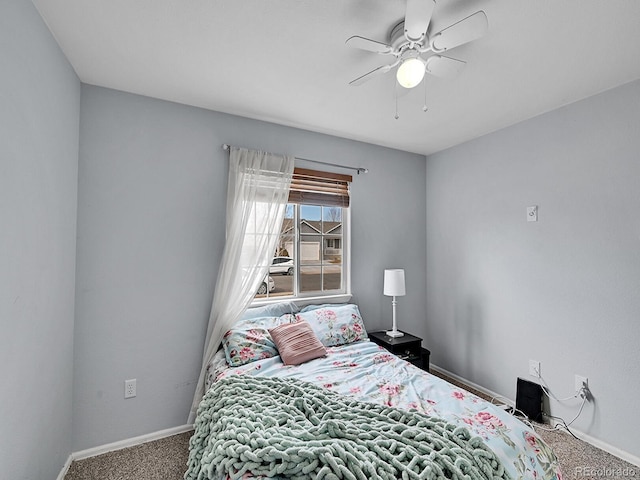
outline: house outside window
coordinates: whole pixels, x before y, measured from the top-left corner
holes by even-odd
[[[345,262],[346,252],[341,248],[344,242],[348,219],[348,210],[333,206],[288,204],[282,226],[277,249],[269,267],[269,275],[273,281],[272,290],[260,291],[256,297],[256,301],[271,299],[318,297],[347,293],[346,274],[347,266]]]

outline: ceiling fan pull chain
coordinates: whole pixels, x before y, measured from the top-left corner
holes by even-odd
[[[394,84],[395,102],[395,117],[393,117],[397,120],[399,119],[398,108],[398,87],[397,83]]]
[[[427,102],[427,92],[426,77],[423,81],[424,85],[424,97],[423,112],[427,112],[428,111]]]

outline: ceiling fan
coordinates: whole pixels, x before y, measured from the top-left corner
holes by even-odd
[[[360,36],[353,36],[346,40],[348,46],[376,53],[395,57],[394,62],[379,67],[351,81],[350,85],[357,86],[398,66],[396,77],[399,84],[403,87],[409,89],[418,85],[427,73],[440,77],[450,78],[456,75],[467,62],[441,55],[444,52],[482,37],[488,29],[488,23],[486,15],[483,11],[479,11],[463,19],[436,33],[428,35],[428,29],[435,6],[435,0],[407,0],[405,18],[392,29],[389,43],[383,43]]]

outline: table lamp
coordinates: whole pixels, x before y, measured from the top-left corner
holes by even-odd
[[[383,292],[385,296],[392,296],[392,331],[386,331],[386,335],[393,337],[400,337],[405,334],[397,330],[396,315],[396,307],[397,303],[396,298],[398,296],[403,296],[406,294],[405,287],[405,280],[404,269],[385,269],[384,274],[384,288]]]

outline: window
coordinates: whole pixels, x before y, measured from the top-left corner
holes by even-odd
[[[278,245],[272,259],[265,260],[269,267],[269,274],[263,283],[253,302],[275,299],[317,297],[345,294],[349,293],[349,267],[348,248],[343,248],[349,245],[349,199],[348,184],[351,180],[350,176],[296,169],[289,196],[289,200],[279,235]]]
[[[326,247],[327,251],[330,249],[334,249],[339,250],[340,248],[340,238],[327,238],[326,241]]]

